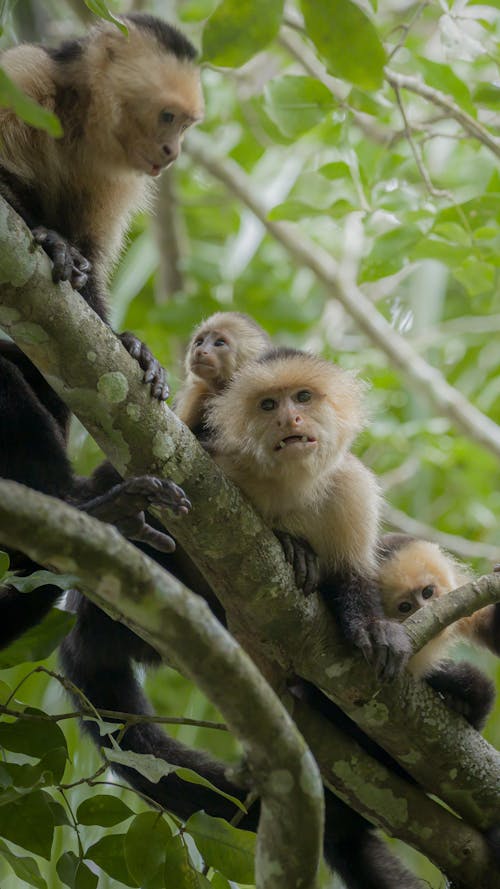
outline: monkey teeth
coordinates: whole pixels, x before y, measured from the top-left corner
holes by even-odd
[[[281,440],[276,447],[276,450],[283,449],[291,444],[299,443],[303,443],[305,444],[314,442],[314,440],[309,438],[309,437],[305,435],[303,436],[289,436],[286,438]]]

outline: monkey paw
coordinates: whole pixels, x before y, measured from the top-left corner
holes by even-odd
[[[157,550],[168,553],[175,551],[175,542],[170,535],[151,526],[146,519],[145,511],[151,507],[168,508],[177,516],[187,515],[192,506],[182,489],[169,479],[159,479],[153,476],[138,476],[121,482],[103,494],[86,503],[80,504],[79,508],[102,521],[113,524],[127,538],[145,543]]]
[[[52,276],[54,282],[69,281],[75,290],[81,290],[87,282],[89,273],[91,269],[91,263],[74,247],[56,232],[41,226],[33,228],[32,232],[35,242],[43,248],[53,263]]]
[[[145,344],[140,341],[135,335],[130,332],[126,331],[118,335],[120,340],[128,352],[139,364],[144,373],[143,379],[145,384],[150,384],[152,397],[161,401],[166,400],[169,395],[169,388],[164,368],[162,367]]]
[[[295,576],[295,581],[298,588],[307,596],[316,590],[318,586],[320,574],[318,557],[305,539],[295,537],[285,532],[274,530],[276,536],[282,545],[286,561],[293,567]]]
[[[382,682],[389,682],[396,678],[401,672],[410,658],[412,651],[408,636],[402,625],[395,621],[385,620],[376,620],[361,629],[353,641],[361,650],[367,661],[373,665],[378,679]]]

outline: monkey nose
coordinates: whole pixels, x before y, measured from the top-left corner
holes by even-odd
[[[179,153],[178,149],[175,148],[167,143],[162,146],[162,150],[170,162],[175,161]]]

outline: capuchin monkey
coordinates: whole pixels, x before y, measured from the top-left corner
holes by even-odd
[[[203,116],[203,102],[194,46],[175,28],[149,15],[133,14],[121,17],[129,32],[126,37],[116,26],[102,20],[85,36],[52,49],[26,44],[5,51],[0,58],[2,67],[17,86],[45,108],[58,114],[64,133],[58,140],[20,120],[12,109],[0,107],[0,192],[26,223],[53,263],[53,281],[69,281],[103,320],[107,320],[105,297],[108,275],[117,257],[133,211],[147,205],[154,179],[179,156],[184,131]],[[86,493],[73,474],[65,451],[70,412],[30,361],[12,343],[0,342],[0,475],[85,508],[85,498],[92,503],[93,491]],[[12,589],[0,591],[0,645],[6,644],[45,615],[60,592],[51,586],[20,597]],[[120,336],[123,345],[138,361],[154,398],[163,399],[169,394],[164,372],[148,349],[128,331]],[[125,518],[132,518],[137,490],[124,496],[129,504]],[[172,507],[182,509],[183,494],[171,487]],[[13,554],[15,567],[33,570],[33,564]],[[165,497],[165,483],[146,494],[145,505],[150,495]],[[135,530],[141,533],[141,513],[135,521]]]
[[[347,639],[360,648],[382,679],[391,679],[403,666],[410,654],[409,642],[402,628],[385,617],[376,584],[377,548],[380,514],[380,495],[375,476],[349,451],[354,439],[365,423],[362,403],[363,385],[353,374],[308,353],[282,348],[268,352],[256,361],[245,365],[228,386],[208,407],[208,424],[214,438],[216,460],[226,473],[247,495],[270,526],[277,530],[288,557],[296,563],[294,540],[306,541],[318,558],[320,591]]]
[[[465,662],[458,663],[445,659],[451,648],[461,638],[484,646],[500,657],[500,603],[485,607],[445,628],[409,660],[408,668],[415,677],[422,678],[444,696],[446,704],[461,713],[477,730],[482,728],[493,705],[495,693],[493,683],[473,665]],[[385,614],[390,618],[401,622],[421,608],[471,580],[471,572],[435,543],[403,534],[384,534],[379,543],[380,562],[378,572],[378,582]]]
[[[268,334],[248,315],[237,312],[217,312],[197,327],[193,333],[186,351],[185,366],[186,375],[175,401],[175,411],[178,416],[194,433],[203,444],[208,443],[209,435],[205,423],[206,408],[211,398],[223,391],[235,372],[248,362],[257,358],[273,346]]]

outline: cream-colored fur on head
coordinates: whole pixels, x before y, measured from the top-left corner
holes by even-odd
[[[180,419],[191,428],[195,428],[203,420],[208,398],[222,390],[233,376],[236,370],[240,369],[244,364],[256,358],[271,347],[271,341],[267,333],[249,316],[236,312],[219,312],[212,315],[196,328],[190,340],[185,357],[186,378],[176,397],[175,410]],[[214,337],[223,337],[227,344],[227,348],[223,350],[212,350],[211,360],[219,364],[210,378],[200,378],[194,366],[194,358],[197,341],[206,338],[210,333]]]
[[[312,429],[321,427],[317,448],[310,454],[304,454],[304,465],[311,463],[312,471],[317,475],[323,464],[329,466],[341,459],[365,424],[363,409],[364,384],[359,381],[354,374],[311,354],[297,352],[278,355],[268,360],[249,363],[235,375],[223,398],[217,400],[210,406],[209,423],[214,430],[218,451],[237,453],[256,462],[255,472],[266,476],[278,471],[283,462],[273,449],[269,431],[272,420],[259,406],[263,399],[288,392],[292,393],[302,389],[309,389],[314,393],[311,405],[301,405]]]
[[[379,565],[379,583],[383,607],[388,617],[401,621],[424,605],[416,601],[416,597],[425,587],[434,586],[434,594],[424,603],[428,604],[466,582],[471,577],[466,568],[445,552],[437,544],[423,540],[410,540],[407,544],[398,549]],[[409,668],[418,677],[426,674],[439,660],[443,659],[460,632],[460,626],[456,624],[448,627],[421,649],[410,661]],[[402,613],[397,609],[401,601],[410,601],[413,605],[413,612]]]
[[[278,353],[276,357],[246,364],[221,395],[211,401],[208,410],[209,424],[215,435],[216,460],[230,477],[240,486],[271,526],[307,539],[318,555],[323,571],[349,566],[367,572],[375,569],[374,549],[379,529],[380,500],[377,482],[372,473],[347,450],[364,423],[362,408],[363,385],[352,374],[307,353]],[[296,407],[305,421],[300,433],[308,434],[318,443],[312,447],[297,445],[276,451],[276,445],[281,435],[289,435],[290,431],[277,431],[274,411],[265,411],[259,406],[263,399],[306,389],[313,393],[312,401]]]

